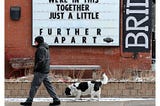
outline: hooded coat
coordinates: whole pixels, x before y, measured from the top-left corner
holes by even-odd
[[[37,45],[37,49],[35,53],[35,61],[34,72],[39,72],[45,74],[49,73],[50,67],[50,59],[49,48],[48,44],[44,43],[40,43]]]

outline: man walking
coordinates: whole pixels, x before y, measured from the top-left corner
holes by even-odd
[[[52,86],[51,82],[49,80],[48,76],[50,65],[49,67],[50,61],[49,46],[44,42],[44,38],[41,36],[37,36],[35,39],[35,43],[34,41],[36,48],[37,46],[37,49],[35,53],[35,58],[34,73],[34,77],[32,81],[30,90],[29,95],[29,96],[25,102],[21,102],[20,104],[26,106],[31,106],[33,101],[33,99],[38,89],[42,82],[43,82],[43,83],[47,90],[49,94],[53,99],[53,103],[50,103],[49,106],[58,105],[60,105],[60,101],[55,92],[54,88]]]

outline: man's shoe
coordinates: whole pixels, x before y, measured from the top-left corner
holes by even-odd
[[[54,101],[52,102],[54,103],[50,103],[49,106],[54,106],[62,104],[60,102],[60,100],[56,100]]]
[[[21,102],[20,105],[27,106],[32,106],[32,102]]]

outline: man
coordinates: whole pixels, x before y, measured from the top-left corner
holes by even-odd
[[[53,98],[53,103],[50,103],[49,106],[58,105],[60,105],[60,101],[56,94],[54,89],[51,84],[51,83],[48,78],[48,76],[50,65],[49,67],[50,61],[49,46],[45,43],[44,42],[44,38],[41,36],[37,36],[35,39],[35,45],[37,48],[36,52],[35,53],[35,60],[34,73],[34,77],[32,81],[30,90],[29,95],[29,96],[25,102],[21,102],[20,104],[26,106],[31,106],[33,101],[33,99],[38,89],[42,82],[43,82],[43,83],[51,97]]]

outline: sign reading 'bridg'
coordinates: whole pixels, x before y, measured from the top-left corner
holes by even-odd
[[[32,0],[32,43],[34,46],[34,39],[35,37],[40,35],[44,37],[45,41],[50,45],[57,46],[119,46],[120,22],[120,0]]]
[[[123,2],[124,6],[123,15],[123,25],[124,23],[123,32],[123,51],[126,52],[149,52],[150,50],[150,42],[152,29],[151,18],[152,18],[151,14],[152,0],[124,0]]]

